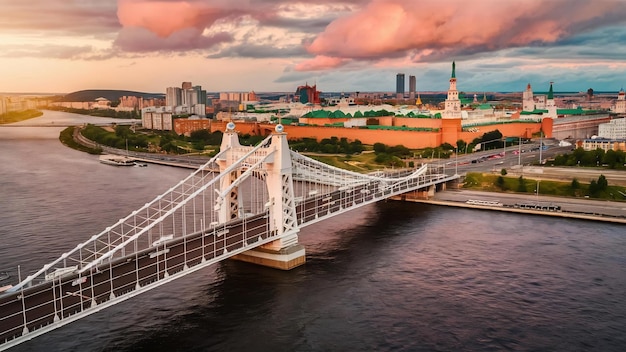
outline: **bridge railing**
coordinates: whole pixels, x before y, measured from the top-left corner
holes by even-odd
[[[157,241],[163,241],[183,236],[190,232],[219,222],[218,215],[214,208],[218,196],[213,189],[220,179],[221,175],[216,176],[213,172],[208,171],[209,166],[214,165],[227,151],[222,151],[173,187],[150,202],[89,239],[29,276],[10,289],[14,292],[24,286],[50,280],[56,276],[76,271],[83,272],[107,260],[112,260],[116,257],[123,257],[128,253],[151,247]],[[260,158],[259,149],[267,145],[271,137],[268,137],[260,144],[248,152],[242,159],[225,170],[226,174],[238,168],[251,156]]]

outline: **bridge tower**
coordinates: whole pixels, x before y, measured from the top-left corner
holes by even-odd
[[[297,221],[292,173],[292,163],[286,135],[283,131],[283,126],[278,124],[269,143],[264,150],[264,154],[269,155],[263,166],[265,173],[264,177],[270,200],[264,205],[268,208],[270,233],[274,236],[279,236],[277,240],[232,257],[234,259],[280,269],[288,270],[305,263],[305,249],[298,241],[299,226]],[[245,171],[240,168],[228,170],[230,166],[253,147],[240,146],[234,123],[230,122],[227,126],[227,130],[224,134],[220,150],[228,150],[224,158],[220,159],[218,162],[223,179],[220,185],[221,190],[227,189]],[[224,222],[239,218],[243,218],[245,214],[238,193],[238,187],[234,187],[224,198],[220,207],[219,221]]]

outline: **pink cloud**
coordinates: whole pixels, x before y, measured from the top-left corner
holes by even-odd
[[[223,8],[212,7],[203,2],[171,1],[129,0],[118,0],[118,10],[117,14],[120,22],[124,27],[137,27],[144,28],[152,32],[161,37],[167,37],[178,31],[189,28],[193,28],[202,29],[210,26],[218,19],[229,16],[234,11]]]
[[[295,66],[295,71],[315,71],[328,69],[335,68],[342,66],[350,60],[343,59],[341,58],[319,55],[314,58],[303,62]]]
[[[114,43],[115,47],[127,52],[175,51],[179,51],[184,52],[189,50],[206,49],[213,47],[215,45],[232,41],[231,36],[227,33],[218,33],[212,36],[203,36],[201,30],[194,28],[189,28],[181,29],[164,38],[157,35],[143,28],[138,28],[133,27],[121,29]]]
[[[489,51],[538,43],[550,43],[604,25],[623,23],[626,11],[618,0],[602,0],[593,2],[558,0],[549,1],[537,0],[486,1],[440,0],[405,1],[401,0],[372,0],[362,10],[334,21],[306,47],[311,54],[338,58],[373,59],[403,56],[424,57],[426,53],[455,53]]]

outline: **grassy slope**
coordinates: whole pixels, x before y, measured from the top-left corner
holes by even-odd
[[[499,175],[475,173],[468,173],[465,179],[464,188],[481,190],[495,192],[521,193],[532,194],[536,193],[537,184],[537,180],[528,178],[523,178],[522,186],[520,184],[519,177],[512,177],[502,176],[503,183],[498,182]],[[545,180],[539,180],[539,193],[543,195],[549,195],[565,197],[581,197],[588,196],[592,198],[621,201],[626,201],[626,198],[619,194],[619,192],[626,194],[626,187],[609,185],[606,190],[601,191],[596,194],[591,194],[589,190],[589,184],[584,183],[580,183],[578,188],[573,188],[571,182],[564,182]]]

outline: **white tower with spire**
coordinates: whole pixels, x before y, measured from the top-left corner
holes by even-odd
[[[457,80],[455,74],[455,63],[453,60],[452,67],[452,72],[450,80],[450,85],[445,103],[445,108],[443,113],[442,118],[450,119],[457,118],[462,118],[461,111],[461,103],[458,96],[458,91],[456,85]]]
[[[626,94],[623,88],[621,88],[618,94],[618,97],[616,102],[615,103],[614,109],[613,111],[617,113],[626,113]]]
[[[523,93],[523,111],[527,111],[531,112],[535,110],[535,103],[532,89],[530,84],[529,82],[526,89]]]

